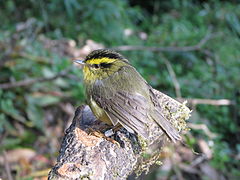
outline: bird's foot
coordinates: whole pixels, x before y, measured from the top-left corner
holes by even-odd
[[[117,145],[119,148],[120,146],[120,144],[115,140],[109,137],[110,136],[114,134],[113,130],[111,129],[105,132],[104,134],[98,130],[95,130],[91,128],[87,129],[89,130],[89,135],[91,135],[101,138],[105,139],[110,142]]]

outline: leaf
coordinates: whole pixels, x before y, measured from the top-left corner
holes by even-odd
[[[37,105],[43,107],[56,104],[59,102],[60,102],[60,98],[56,96],[46,95],[43,96],[34,98],[36,99],[35,100],[37,103]]]
[[[27,122],[26,121],[25,117],[21,116],[18,110],[14,107],[13,102],[11,99],[2,99],[0,103],[0,109],[6,114],[14,119],[19,121],[23,123]]]
[[[21,143],[21,139],[17,138],[5,138],[2,142],[0,149],[0,150],[5,149],[15,148],[17,146]]]
[[[44,77],[48,78],[49,77],[53,77],[55,74],[51,69],[47,68],[43,68],[42,71]]]
[[[29,125],[31,126],[35,126],[41,130],[43,130],[44,126],[43,120],[44,122],[44,116],[43,107],[59,103],[61,98],[56,96],[47,95],[39,93],[35,93],[35,94],[27,96],[26,98],[28,103],[26,111],[27,113],[28,118],[31,120],[32,124]]]
[[[31,120],[32,124],[29,125],[31,126],[35,127],[34,126],[41,130],[43,130],[44,126],[43,122],[44,118],[44,116],[42,108],[34,104],[28,104],[26,111],[27,113],[28,118]]]
[[[27,97],[28,102],[35,105],[42,107],[45,107],[51,105],[58,104],[56,103],[60,102],[61,98],[59,96],[55,96],[42,93],[39,93],[37,92],[33,94],[28,96]]]
[[[0,134],[5,131],[9,133],[10,134],[14,132],[15,130],[15,128],[14,128],[12,123],[9,121],[8,120],[5,114],[0,114]]]
[[[59,78],[55,80],[55,84],[60,87],[65,88],[69,88],[69,84],[68,83],[65,79],[61,78]]]

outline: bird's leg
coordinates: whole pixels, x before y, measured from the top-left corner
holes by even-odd
[[[113,139],[108,136],[110,135],[106,135],[106,132],[103,134],[101,131],[92,129],[93,128],[88,128],[89,134],[90,135],[92,135],[100,138],[107,139],[105,140],[112,142],[110,143],[116,144],[119,148],[120,146],[120,144],[116,141]]]
[[[119,124],[117,124],[117,125],[110,129],[104,132],[104,135],[107,137],[109,137],[115,134],[116,132],[117,131],[121,128],[123,127]]]

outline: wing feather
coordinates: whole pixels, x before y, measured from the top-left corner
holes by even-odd
[[[98,97],[94,97],[95,101],[105,110],[107,114],[110,118],[112,122],[117,122],[120,124],[130,132],[134,133],[134,131],[147,138],[148,136],[147,120],[148,118],[147,114],[148,110],[146,106],[146,100],[142,95],[135,93],[137,94],[132,94],[122,91],[115,93],[115,96],[111,98],[107,98],[101,97],[101,101]],[[100,103],[103,102],[105,103]]]
[[[174,142],[176,142],[176,140],[180,140],[180,136],[178,132],[170,122],[161,114],[162,110],[157,97],[153,90],[134,68],[131,66],[124,66],[117,72],[112,75],[108,78],[102,80],[96,81],[92,88],[89,88],[91,92],[88,92],[92,97],[97,104],[104,110],[114,125],[118,123],[120,124],[130,132],[136,132],[143,136],[143,137],[147,138],[149,134],[148,130],[149,124],[154,122],[158,124],[168,137]]]

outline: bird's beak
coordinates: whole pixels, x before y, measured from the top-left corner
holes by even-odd
[[[86,65],[85,64],[84,60],[74,60],[74,64],[75,63],[82,65]]]

